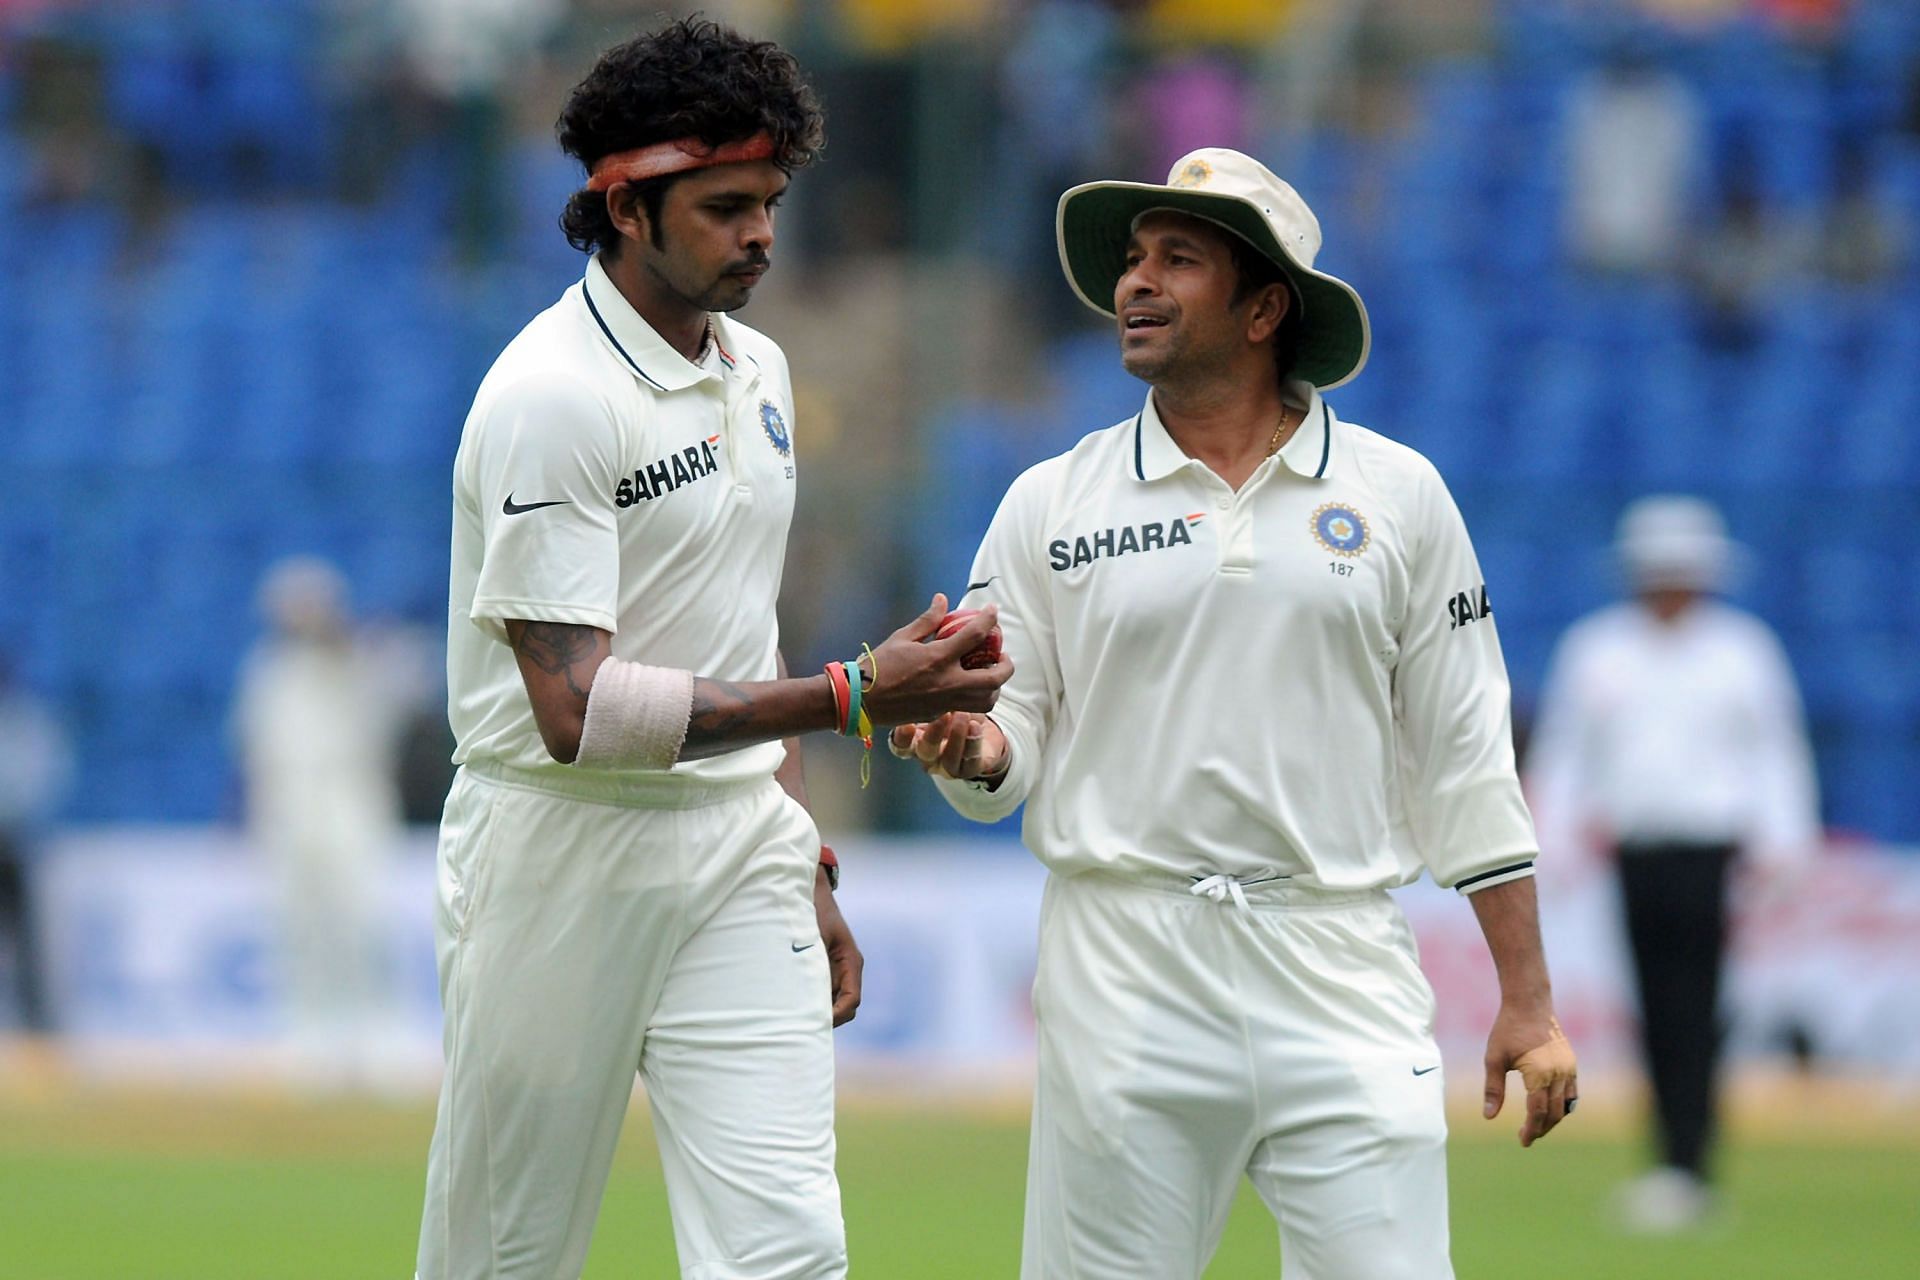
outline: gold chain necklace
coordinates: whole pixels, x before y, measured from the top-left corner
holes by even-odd
[[[1289,426],[1290,409],[1283,405],[1281,417],[1279,422],[1270,438],[1266,451],[1266,456],[1272,456],[1280,447],[1284,436]]]

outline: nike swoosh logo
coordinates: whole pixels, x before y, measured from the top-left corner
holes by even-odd
[[[1439,1069],[1438,1065],[1422,1069],[1412,1069],[1412,1074],[1417,1077],[1430,1073]]]
[[[509,493],[504,501],[502,509],[503,513],[510,516],[524,513],[546,507],[570,504],[571,500],[554,500],[522,504],[516,504],[513,499],[513,494]]]
[[[973,591],[983,589],[995,581],[999,575],[993,575],[984,581],[975,583],[969,583],[964,594],[969,594]]]
[[[817,944],[813,943],[809,943],[804,945],[796,944],[790,944],[793,953],[798,954],[810,949]]]

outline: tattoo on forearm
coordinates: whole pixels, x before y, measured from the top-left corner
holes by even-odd
[[[753,722],[757,709],[752,695],[737,684],[717,679],[697,678],[695,684],[686,744],[692,745],[726,741],[743,727]]]
[[[592,656],[597,647],[595,630],[589,626],[533,621],[524,624],[515,644],[515,650],[548,675],[563,675],[570,693],[584,700],[588,695],[588,689],[582,687],[574,671],[575,664]]]

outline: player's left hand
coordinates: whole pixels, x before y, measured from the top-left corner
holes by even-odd
[[[864,959],[842,914],[823,867],[816,870],[814,896],[817,922],[830,967],[832,1003],[832,1025],[837,1027],[853,1019],[860,1002]]]
[[[1518,1138],[1524,1148],[1550,1131],[1573,1110],[1578,1097],[1577,1059],[1551,1010],[1522,1009],[1503,1003],[1489,1036],[1485,1058],[1486,1084],[1483,1114],[1489,1120],[1498,1115],[1504,1103],[1507,1072],[1520,1071],[1527,1093],[1527,1113]]]
[[[901,759],[914,759],[926,772],[962,780],[995,779],[1007,768],[1008,744],[1004,734],[988,715],[953,711],[924,724],[904,724],[893,728],[888,740],[892,753]]]

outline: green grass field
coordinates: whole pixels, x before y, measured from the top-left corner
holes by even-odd
[[[8,1088],[0,1075],[0,1276],[8,1280],[332,1280],[409,1276],[431,1117],[425,1106],[304,1105],[273,1098]],[[1456,1116],[1452,1160],[1455,1264],[1461,1278],[1737,1277],[1741,1280],[1909,1280],[1920,1275],[1920,1148],[1910,1116],[1892,1125],[1857,1116],[1838,1134],[1791,1100],[1779,1104],[1786,1122],[1735,1135],[1723,1160],[1731,1212],[1717,1229],[1693,1238],[1645,1242],[1613,1234],[1602,1211],[1611,1187],[1637,1166],[1629,1117],[1602,1115],[1525,1153],[1512,1142],[1513,1123]],[[840,1163],[854,1274],[891,1280],[1015,1277],[1017,1270],[1026,1120],[1016,1110],[844,1103]],[[605,1280],[676,1276],[663,1192],[643,1107],[633,1114],[607,1197],[586,1276]],[[1265,1210],[1245,1192],[1209,1277],[1278,1277],[1278,1241]]]

